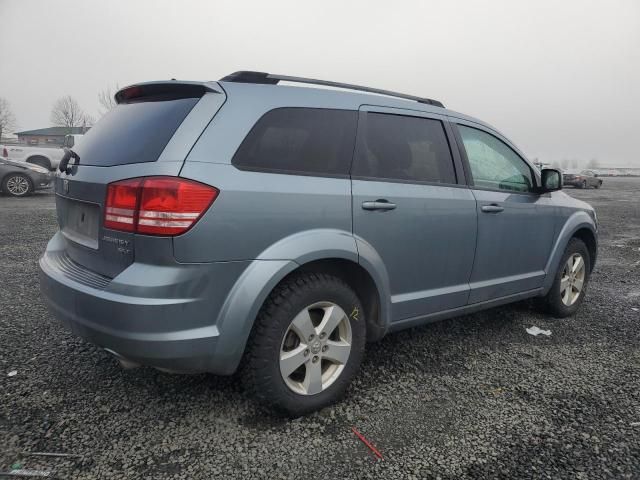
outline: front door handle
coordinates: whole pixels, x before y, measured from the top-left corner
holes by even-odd
[[[504,207],[494,204],[490,205],[486,205],[481,207],[482,212],[489,213],[498,213],[503,211]]]
[[[362,208],[365,210],[392,210],[396,208],[396,204],[387,201],[383,199],[379,199],[375,201],[366,201],[362,203]]]

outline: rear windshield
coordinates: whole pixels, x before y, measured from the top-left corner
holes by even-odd
[[[80,157],[80,165],[109,166],[156,161],[179,126],[200,98],[181,98],[161,101],[145,101],[118,105],[102,118],[75,146],[74,150]]]

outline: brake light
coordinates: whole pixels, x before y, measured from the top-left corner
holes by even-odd
[[[184,233],[194,225],[219,195],[219,189],[190,180],[173,177],[142,177],[115,182],[108,185],[105,205],[104,228],[150,235],[173,236]]]
[[[6,147],[3,148],[3,154],[2,152],[3,157],[8,158],[8,151]]]

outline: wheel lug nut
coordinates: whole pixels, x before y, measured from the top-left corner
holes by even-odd
[[[312,333],[309,337],[309,341],[312,341],[315,337],[314,333],[313,335]]]
[[[325,344],[322,348],[322,352],[326,352],[327,351],[329,347],[326,345]]]
[[[313,356],[312,361],[313,363],[317,363],[319,359],[319,357],[317,356]]]
[[[320,335],[320,339],[324,339],[326,337],[326,333],[324,332],[323,331]]]
[[[309,349],[305,349],[303,354],[304,354],[305,357],[309,355],[310,352]]]

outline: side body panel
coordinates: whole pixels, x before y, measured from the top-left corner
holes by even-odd
[[[466,185],[456,185],[375,179],[353,177],[353,226],[355,235],[382,259],[390,282],[391,322],[462,306],[467,303],[469,291],[468,280],[471,272],[476,242],[476,201]],[[408,110],[368,105],[361,108],[361,123],[368,112],[400,115],[438,120],[446,124],[444,116]],[[374,202],[382,199],[397,206],[392,210],[364,210],[364,202]]]
[[[545,267],[554,241],[557,234],[557,208],[550,194],[542,194],[487,189],[474,186],[466,151],[459,132],[454,124],[455,138],[468,175],[470,187],[477,201],[478,229],[476,252],[470,284],[469,304],[484,302],[540,288],[546,276]],[[538,172],[510,142],[497,132],[483,125],[456,118],[450,118],[452,123],[469,126],[485,132],[499,139],[513,149],[529,167],[535,184],[539,185],[540,180]]]
[[[472,190],[477,200],[478,222],[478,238],[475,261],[470,281],[471,291],[468,303],[476,303],[533,289],[540,287],[546,275],[545,268],[555,236],[556,212],[557,208],[550,202],[548,197],[530,194],[514,194],[483,190]],[[482,207],[496,205],[505,209],[498,213],[483,212]]]

